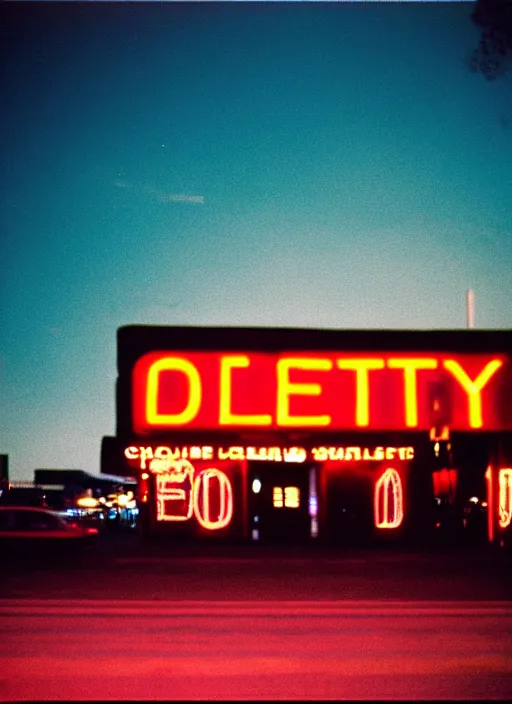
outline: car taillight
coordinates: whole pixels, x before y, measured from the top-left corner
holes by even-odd
[[[91,527],[87,527],[85,531],[87,535],[97,535],[99,532],[97,528]]]

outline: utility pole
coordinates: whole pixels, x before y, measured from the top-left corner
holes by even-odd
[[[467,328],[470,329],[474,328],[474,292],[469,288],[466,294],[466,310]]]

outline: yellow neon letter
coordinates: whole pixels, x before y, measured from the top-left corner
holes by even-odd
[[[277,361],[277,409],[276,416],[277,424],[281,426],[329,426],[332,418],[328,415],[310,416],[289,416],[289,396],[293,394],[316,396],[321,394],[322,390],[321,385],[316,383],[304,384],[291,383],[289,379],[289,372],[290,368],[327,371],[331,370],[333,365],[332,361],[325,359],[283,358]]]
[[[139,451],[137,447],[133,446],[132,446],[125,448],[125,449],[124,453],[126,458],[130,460],[134,459],[138,459],[139,455]]]
[[[199,373],[196,367],[186,359],[178,357],[165,357],[154,362],[148,370],[146,402],[146,420],[149,425],[185,425],[195,418],[199,410],[201,402],[201,381]],[[187,405],[181,413],[175,414],[158,414],[159,373],[163,371],[172,371],[180,371],[186,375],[189,385],[189,397]]]
[[[418,421],[416,371],[420,369],[436,369],[438,364],[436,359],[432,358],[390,358],[388,361],[388,368],[404,369],[405,416],[405,422],[407,427],[417,427]]]
[[[503,468],[499,470],[499,524],[501,528],[505,528],[510,525],[512,518],[512,469],[508,468]]]
[[[446,369],[451,372],[466,392],[468,397],[469,417],[469,425],[473,428],[478,428],[483,426],[481,396],[480,392],[497,370],[502,366],[503,362],[498,359],[494,359],[485,366],[476,379],[472,381],[468,376],[463,368],[454,360],[446,360],[442,363]]]
[[[369,370],[384,368],[384,360],[376,358],[374,359],[337,359],[337,367],[341,369],[354,370],[356,373],[356,426],[369,426]]]
[[[237,415],[231,413],[231,368],[246,368],[250,366],[250,362],[248,357],[244,355],[239,355],[235,356],[221,356],[220,389],[219,424],[222,425],[237,424],[242,425],[270,425],[272,421],[271,416],[267,414],[257,415]]]
[[[398,472],[393,468],[388,468],[381,476],[375,484],[374,497],[374,514],[375,524],[377,528],[395,528],[399,527],[403,520],[403,496],[402,483]],[[391,492],[392,501],[390,506],[390,488]]]

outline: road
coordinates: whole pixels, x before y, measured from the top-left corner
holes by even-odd
[[[458,700],[509,699],[512,693],[511,604],[486,602],[441,604],[434,602],[403,603],[354,602],[235,602],[93,601],[71,600],[45,601],[1,601],[0,606],[0,627],[2,650],[0,695],[3,700],[20,700],[237,699],[454,699]]]
[[[73,700],[336,699],[433,699],[512,699],[512,616],[510,558],[486,551],[449,552],[439,555],[422,552],[222,548],[194,549],[142,547],[129,536],[106,540],[90,551],[62,556],[37,554],[30,559],[3,562],[0,584],[0,701]]]

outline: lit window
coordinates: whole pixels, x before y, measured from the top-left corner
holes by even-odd
[[[289,486],[284,488],[284,503],[285,507],[292,508],[298,508],[300,504],[300,491],[298,487]]]
[[[279,508],[283,507],[284,503],[283,502],[283,491],[282,487],[273,487],[273,505],[275,508]]]
[[[284,492],[282,487],[273,487],[273,506],[276,508],[288,507],[286,508],[298,508],[300,504],[300,491],[298,487],[289,486],[284,488]]]

